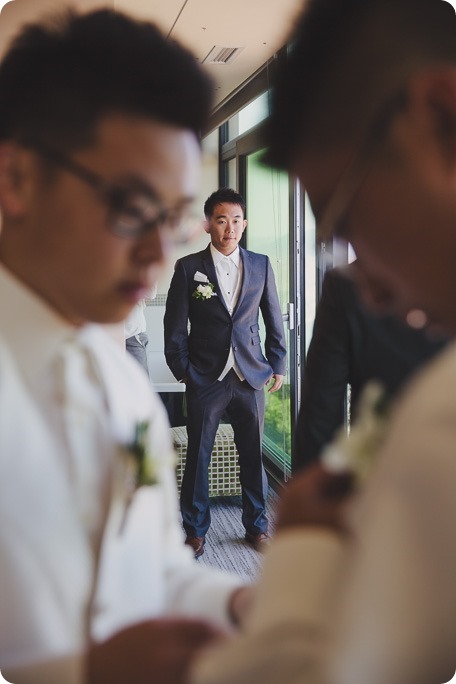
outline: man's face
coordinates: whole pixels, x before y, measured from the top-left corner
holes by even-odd
[[[365,171],[336,228],[336,234],[351,243],[358,257],[359,285],[368,305],[383,312],[393,313],[403,320],[411,309],[421,309],[426,313],[429,323],[444,327],[447,331],[456,332],[456,309],[454,302],[456,275],[454,256],[456,245],[456,194],[454,190],[454,180],[434,138],[430,127],[420,126],[413,128],[405,117],[399,117],[391,132],[389,141]],[[318,157],[302,157],[296,166],[296,171],[308,192],[317,220],[324,214],[334,190],[353,157],[353,150],[346,147]]]
[[[226,203],[225,202],[216,205],[213,213],[206,223],[205,230],[210,234],[212,244],[218,251],[227,256],[235,250],[239,242],[248,222],[244,219],[242,208],[238,204]]]
[[[28,173],[29,193],[24,199],[20,226],[10,225],[11,238],[0,252],[1,260],[65,318],[76,325],[89,321],[114,322],[124,319],[136,302],[145,296],[158,277],[171,246],[170,241],[163,231],[155,229],[136,237],[121,237],[111,232],[109,211],[105,199],[89,185],[71,173],[57,167],[51,179],[44,176],[39,154],[23,149],[24,166]],[[103,120],[98,127],[96,141],[92,147],[72,153],[71,158],[107,181],[123,187],[145,188],[153,194],[164,208],[173,208],[189,202],[195,195],[200,156],[198,143],[191,132],[146,119],[123,116],[113,116]]]

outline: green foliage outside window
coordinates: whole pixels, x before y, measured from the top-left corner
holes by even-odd
[[[281,390],[273,394],[266,394],[265,423],[265,437],[275,445],[281,456],[289,465],[291,461],[291,437],[290,414],[290,384],[284,384]]]

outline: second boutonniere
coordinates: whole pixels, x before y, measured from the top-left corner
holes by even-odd
[[[193,291],[192,296],[196,299],[207,300],[214,296],[218,296],[214,290],[214,285],[208,281],[206,284],[201,284]]]
[[[129,444],[120,446],[120,451],[124,466],[124,485],[125,509],[120,529],[121,533],[123,529],[127,518],[128,511],[136,491],[140,487],[157,485],[159,481],[158,472],[158,463],[154,457],[150,452],[150,445],[149,434],[150,424],[148,420],[137,422],[134,428],[134,432],[133,441]]]
[[[335,440],[324,449],[322,456],[322,462],[327,469],[336,472],[346,470],[351,470],[359,481],[363,481],[370,473],[375,462],[377,454],[385,439],[387,431],[389,415],[389,404],[383,387],[378,382],[371,382],[366,385],[359,402],[358,414],[348,435],[343,427],[337,434]]]
[[[136,423],[133,442],[129,445],[128,450],[131,457],[131,465],[133,470],[135,489],[145,485],[150,486],[158,483],[158,478],[157,465],[149,451],[149,433],[150,425],[148,420],[144,420]]]

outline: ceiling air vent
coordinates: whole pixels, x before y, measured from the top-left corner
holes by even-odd
[[[205,58],[202,63],[209,64],[220,64],[224,65],[232,63],[244,49],[244,47],[234,47],[214,46]]]

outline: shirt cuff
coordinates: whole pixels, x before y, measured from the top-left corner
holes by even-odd
[[[1,672],[8,682],[16,684],[83,684],[86,682],[85,657],[81,655],[73,655],[53,660],[45,661],[34,664],[1,669]]]
[[[246,582],[241,577],[231,576],[223,572],[216,571],[212,568],[208,568],[208,572],[199,572],[192,584],[192,590],[185,595],[181,594],[178,608],[179,614],[207,620],[216,625],[225,629],[235,626],[230,616],[229,605],[233,592],[242,587],[246,586]]]
[[[323,528],[296,528],[277,533],[266,552],[262,577],[255,591],[254,607],[247,621],[247,628],[252,633],[264,631],[270,627],[280,624],[309,622],[316,625],[325,622],[334,608],[334,593],[340,582],[340,577],[346,554],[346,542],[338,534]]]

